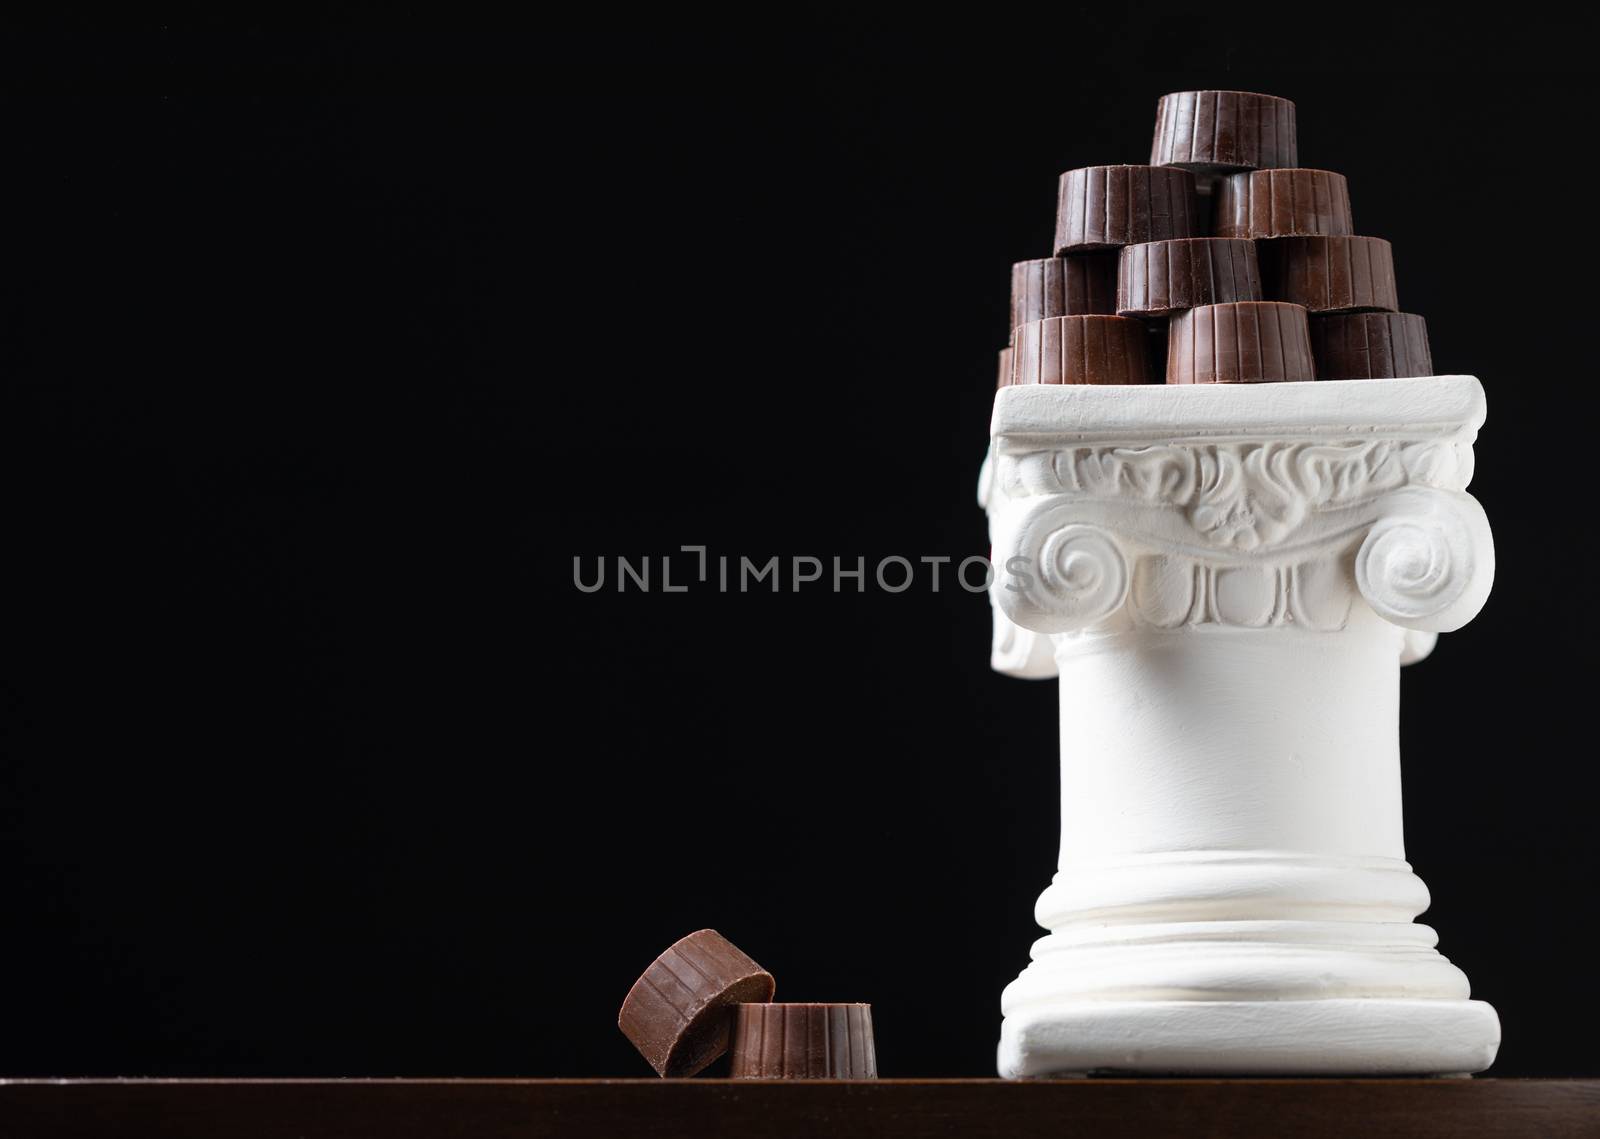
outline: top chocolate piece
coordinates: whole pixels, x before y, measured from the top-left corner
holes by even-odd
[[[1276,167],[1291,168],[1298,166],[1295,107],[1291,101],[1271,95],[1230,91],[1186,91],[1164,95],[1159,102],[1156,130],[1151,155],[1151,165],[1176,167],[1212,174]]]
[[[1060,179],[1055,245],[1057,255],[1119,248],[1125,245],[1199,235],[1196,178],[1192,173],[1172,167],[1121,165],[1080,168],[1063,173]]]

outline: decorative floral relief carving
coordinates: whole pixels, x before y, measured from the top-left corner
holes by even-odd
[[[1066,493],[1092,499],[1118,499],[1181,511],[1196,533],[1212,545],[1244,551],[1284,542],[1317,510],[1356,505],[1403,486],[1420,485],[1460,490],[1471,476],[1471,446],[1437,438],[1424,440],[1371,439],[1342,442],[1279,440],[1214,443],[1068,447],[1002,457],[1000,474],[1008,497]]]

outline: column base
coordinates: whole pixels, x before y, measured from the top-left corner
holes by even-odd
[[[1491,1066],[1500,1042],[1500,1023],[1492,1006],[1479,1000],[1350,998],[1295,1001],[1081,1001],[1020,1010],[1004,1019],[998,1057],[1002,1078],[1081,1075],[1093,1072],[1238,1075],[1466,1075]]]

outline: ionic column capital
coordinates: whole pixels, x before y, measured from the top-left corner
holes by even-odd
[[[1134,628],[1290,626],[1322,632],[1344,629],[1352,604],[1361,601],[1390,623],[1423,633],[1458,629],[1479,611],[1493,582],[1493,543],[1482,509],[1464,490],[1472,474],[1472,444],[1484,412],[1481,386],[1470,376],[1404,380],[1169,388],[1013,387],[998,392],[985,497],[994,545],[996,618],[1046,636]],[[1406,640],[1407,660],[1426,654],[1426,636]]]

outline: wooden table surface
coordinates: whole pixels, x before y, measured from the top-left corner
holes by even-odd
[[[0,1136],[10,1139],[63,1136],[91,1139],[102,1136],[319,1139],[324,1136],[461,1137],[603,1136],[632,1139],[672,1136],[817,1136],[833,1139],[944,1135],[1085,1137],[1160,1136],[1379,1139],[1385,1137],[1600,1139],[1600,1080],[1431,1079],[1091,1079],[1047,1081],[929,1080],[834,1081],[405,1079],[401,1080],[101,1080],[0,1080]]]

